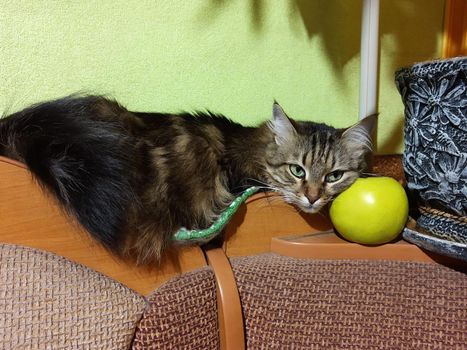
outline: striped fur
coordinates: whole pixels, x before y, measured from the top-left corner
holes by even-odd
[[[197,114],[167,114],[130,112],[116,102],[100,96],[72,96],[35,105],[0,120],[0,154],[25,162],[42,185],[56,197],[63,207],[81,223],[93,237],[118,255],[134,257],[140,263],[159,262],[165,249],[172,244],[172,235],[181,227],[193,229],[208,227],[240,191],[252,183],[281,194],[285,199],[307,212],[316,212],[356,179],[365,166],[364,159],[369,150],[369,131],[373,122],[363,122],[347,130],[338,130],[322,124],[294,121],[288,118],[278,104],[274,105],[273,119],[256,127],[244,127],[222,116],[209,113]],[[346,170],[342,179],[331,184],[323,182],[323,177],[336,170]],[[304,169],[306,176],[300,179],[291,173],[291,163]]]

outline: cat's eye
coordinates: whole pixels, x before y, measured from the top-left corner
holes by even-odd
[[[298,178],[303,179],[305,176],[305,170],[300,166],[296,164],[290,164],[289,167],[289,169],[293,176],[297,177]]]
[[[325,182],[329,183],[333,183],[339,181],[342,177],[344,173],[344,172],[340,170],[337,170],[330,173],[325,176]]]

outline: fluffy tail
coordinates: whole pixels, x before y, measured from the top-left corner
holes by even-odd
[[[115,102],[97,96],[73,97],[73,96],[36,105],[11,115],[0,120],[0,154],[24,162],[40,183],[56,196],[64,208],[70,213],[99,241],[108,248],[118,253],[123,242],[122,232],[127,225],[128,209],[134,199],[132,188],[132,176],[136,157],[133,153],[134,143],[126,130],[121,116],[129,112]]]

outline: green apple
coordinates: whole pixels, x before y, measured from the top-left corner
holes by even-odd
[[[346,239],[353,242],[372,245],[381,244],[394,240],[400,233],[404,227],[408,218],[408,199],[405,190],[395,179],[388,177],[372,177],[368,178],[359,178],[353,185],[336,197],[331,206],[330,211],[330,218],[336,230]]]

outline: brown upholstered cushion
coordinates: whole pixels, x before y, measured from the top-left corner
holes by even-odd
[[[231,259],[239,288],[245,320],[247,344],[250,349],[467,349],[467,275],[439,265],[408,262],[382,261],[323,261],[295,259],[272,254]]]
[[[141,321],[138,326],[133,345],[133,349],[198,349],[206,350],[219,348],[219,343],[215,277],[211,269],[206,267],[187,273],[168,282],[155,291],[149,298],[150,308],[145,312]]]
[[[135,327],[146,305],[145,299],[122,285],[94,271],[53,254],[34,249],[5,244],[0,244],[0,349],[126,349],[130,347]]]

